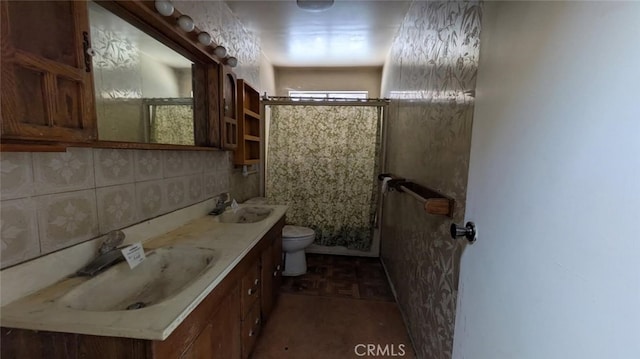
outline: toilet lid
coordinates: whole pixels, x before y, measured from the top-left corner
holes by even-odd
[[[294,238],[310,236],[315,234],[314,230],[310,228],[299,226],[289,225],[285,225],[282,230],[282,234],[284,238]]]

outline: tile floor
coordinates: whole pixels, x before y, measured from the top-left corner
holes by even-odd
[[[253,354],[252,359],[333,359],[370,357],[381,358],[415,358],[407,332],[387,281],[379,259],[307,254],[308,273],[298,277],[284,277],[280,298],[259,339]],[[367,354],[367,349],[374,350]]]

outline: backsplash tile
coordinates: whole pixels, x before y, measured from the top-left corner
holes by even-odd
[[[96,186],[101,187],[134,182],[133,150],[109,149],[94,149],[95,172],[96,180]]]
[[[34,187],[35,194],[47,194],[79,190],[93,188],[95,184],[93,165],[93,154],[91,149],[81,148],[68,148],[67,152],[55,153],[33,153]]]
[[[39,232],[42,252],[50,252],[62,248],[96,237],[99,233],[96,200],[96,194],[94,190],[85,190],[35,197],[37,208],[39,227]]]
[[[135,196],[135,184],[126,184],[122,185],[99,188],[96,190],[99,225],[100,233],[105,233],[117,229],[123,228],[137,222],[137,216]]]
[[[40,243],[38,239],[35,208],[31,199],[23,199],[3,201],[0,210],[0,251],[1,263],[1,268],[36,257],[40,254]]]
[[[163,176],[162,166],[163,160],[163,151],[153,151],[137,150],[133,152],[135,157],[134,166],[134,177],[136,181],[144,181],[156,179],[161,179]]]
[[[176,177],[183,175],[185,170],[185,164],[184,159],[180,152],[181,151],[163,151],[163,174],[165,178]]]
[[[186,177],[177,177],[164,180],[164,186],[166,202],[166,207],[167,211],[175,210],[187,206],[187,188]]]
[[[188,152],[183,152],[182,156],[183,160],[186,164],[184,174],[195,174],[203,172],[203,167],[204,159],[201,153],[196,151],[190,151]]]
[[[2,200],[26,197],[31,195],[33,191],[33,178],[32,153],[1,152],[0,155],[0,172],[1,174],[0,183],[2,183],[1,190],[1,196]]]
[[[204,191],[203,186],[203,179],[202,175],[196,175],[187,177],[188,191],[188,195],[187,197],[190,205],[198,202],[204,199],[203,195]]]
[[[164,197],[164,192],[163,187],[164,183],[163,179],[154,181],[140,182],[135,184],[136,200],[136,206],[138,213],[138,218],[146,218],[146,219],[155,217],[163,213],[163,209],[166,204]]]

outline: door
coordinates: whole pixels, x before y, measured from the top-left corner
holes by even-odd
[[[462,257],[455,331],[453,358],[491,359],[496,358],[640,358],[639,326],[640,319],[640,270],[638,266],[640,247],[636,230],[640,217],[640,112],[637,89],[640,73],[637,64],[640,57],[640,3],[576,2],[487,2],[484,13],[473,127],[467,198],[466,219],[475,221],[478,227],[478,242],[465,248]]]

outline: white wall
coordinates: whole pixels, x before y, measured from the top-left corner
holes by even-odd
[[[316,91],[368,91],[369,98],[376,98],[380,96],[380,89],[382,73],[382,67],[376,67],[314,68],[289,68],[279,67],[275,69],[276,85],[276,91],[278,96],[289,96],[289,90]]]
[[[480,235],[477,243],[465,249],[462,259],[453,357],[475,359],[640,358],[640,238],[638,231],[640,216],[640,3],[570,2],[502,2],[487,4],[481,39],[481,50],[473,131],[466,217],[477,222]]]

